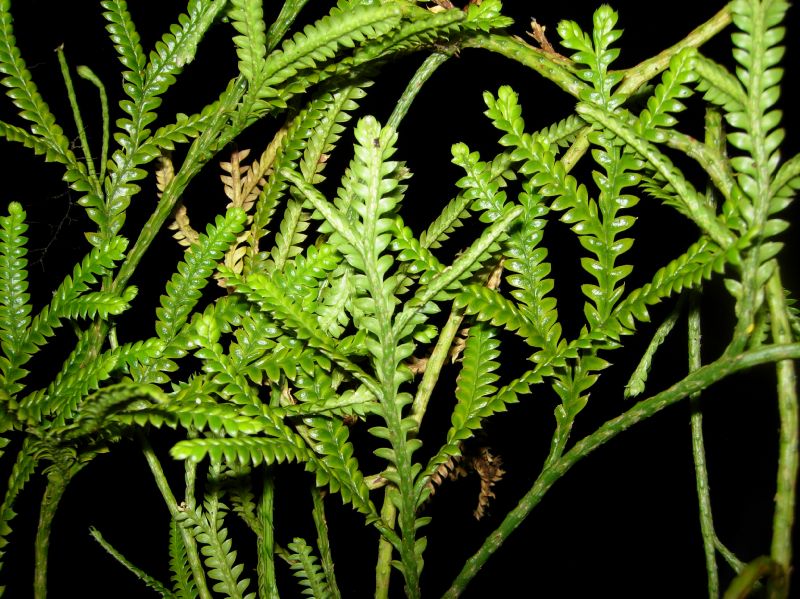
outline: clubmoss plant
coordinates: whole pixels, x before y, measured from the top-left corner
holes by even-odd
[[[36,313],[28,288],[26,211],[9,201],[0,222],[0,450],[15,452],[0,511],[0,550],[35,550],[34,597],[46,597],[50,533],[60,500],[74,476],[124,438],[136,438],[169,512],[170,582],[143,572],[92,528],[94,539],[145,584],[162,597],[278,597],[278,567],[293,573],[307,597],[340,597],[324,506],[333,500],[350,506],[374,532],[377,556],[368,548],[377,597],[388,597],[394,584],[410,598],[422,596],[422,568],[436,568],[437,555],[425,560],[427,511],[439,484],[472,470],[481,480],[475,516],[482,517],[504,472],[490,448],[467,448],[492,416],[548,387],[557,399],[550,445],[534,484],[467,561],[444,596],[458,597],[490,557],[573,465],[620,433],[682,400],[692,401],[692,437],[709,597],[720,596],[718,553],[737,574],[725,597],[743,597],[759,583],[774,598],[789,597],[798,452],[796,360],[800,355],[800,321],[781,279],[783,213],[800,187],[800,156],[783,158],[779,102],[786,3],[779,0],[735,0],[672,47],[628,70],[615,69],[621,35],[614,9],[600,6],[588,31],[572,20],[559,23],[557,51],[534,21],[529,43],[511,34],[499,0],[454,7],[449,1],[339,0],[326,16],[300,27],[305,0],[286,0],[274,23],[265,23],[261,0],[195,0],[147,54],[123,0],[102,1],[107,34],[122,66],[122,94],[113,133],[104,83],[86,66],[75,70],[100,93],[103,124],[101,148],[90,148],[64,51],[57,52],[79,140],[79,155],[39,92],[15,42],[9,0],[0,1],[0,72],[21,124],[0,123],[0,135],[59,165],[86,212],[86,254]],[[529,129],[517,94],[509,85],[485,92],[486,116],[497,131],[498,151],[487,159],[461,141],[452,147],[452,162],[463,170],[452,201],[417,235],[401,208],[414,189],[410,171],[396,147],[404,116],[426,80],[460,48],[483,48],[518,62],[575,99],[574,115]],[[718,380],[761,364],[775,364],[780,429],[772,544],[747,564],[727,549],[715,531],[706,472],[699,394]],[[650,335],[650,312],[661,303],[673,307],[620,396],[639,397],[647,391],[649,366],[662,341],[689,313],[689,371],[672,385],[643,398],[591,433],[575,440],[572,431],[610,360],[633,336]],[[217,100],[196,113],[165,122],[158,108],[213,26],[227,20],[239,66]],[[131,278],[164,228],[186,249],[158,300],[151,326],[116,332],[138,294]],[[673,258],[632,259],[634,224],[656,201],[693,223],[695,234]],[[583,313],[578,328],[559,312],[547,236],[560,220],[581,247]],[[413,51],[428,54],[385,123],[358,111],[380,64]],[[722,280],[735,305],[735,324],[722,355],[701,363],[698,294],[713,279]],[[315,539],[300,538],[276,511],[275,493],[300,493],[279,486],[281,462],[294,462],[309,472]],[[186,192],[201,170],[222,169],[218,215],[205,228],[195,229]],[[12,532],[17,499],[34,476],[46,479],[35,540]],[[419,434],[434,392],[453,394],[452,411],[438,445],[424,448]],[[184,481],[168,480],[154,439],[165,426],[182,434],[169,453],[184,464]],[[55,337],[71,344],[51,381],[36,374],[35,359]],[[699,46],[728,27],[733,28],[731,69],[704,56]],[[705,139],[696,139],[678,129],[678,117],[689,101],[706,110]],[[251,125],[273,122],[272,139],[255,151],[232,146]],[[159,200],[144,224],[131,226],[125,217],[146,191]],[[329,160],[334,151],[349,161],[332,187]],[[446,369],[456,369],[455,389],[441,390]],[[450,256],[442,245],[452,237],[464,245]],[[503,345],[525,348],[525,360],[504,352]],[[362,468],[369,447],[381,466]],[[705,174],[688,176],[690,160]],[[643,285],[629,282],[635,267]]]

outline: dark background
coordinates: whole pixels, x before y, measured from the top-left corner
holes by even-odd
[[[504,596],[705,597],[705,572],[696,503],[687,403],[682,403],[629,431],[583,461],[554,488],[474,580],[465,597]],[[112,455],[98,458],[72,482],[52,529],[51,597],[155,597],[88,537],[91,524],[136,564],[166,582],[168,515],[135,442],[127,440]],[[485,117],[481,92],[511,83],[519,94],[531,132],[571,113],[574,100],[520,65],[482,51],[466,50],[441,68],[423,90],[401,127],[398,154],[415,174],[404,206],[404,219],[419,232],[454,194],[460,170],[449,163],[451,144],[462,140],[488,158],[497,151],[497,135]],[[722,541],[746,562],[769,551],[778,427],[772,370],[766,367],[722,382],[704,396],[706,440],[716,527]],[[472,517],[479,482],[473,477],[445,484],[428,508],[431,517],[423,582],[425,596],[439,596],[472,553],[530,486],[548,449],[556,399],[548,389],[535,389],[533,395],[488,422],[482,441],[503,457],[506,472],[488,517],[477,523]],[[75,136],[54,49],[63,43],[70,65],[87,64],[104,79],[110,96],[112,120],[119,117],[119,68],[97,4],[29,0],[13,5],[18,44],[43,95],[70,137]],[[36,310],[88,247],[81,234],[92,227],[54,165],[45,165],[23,148],[2,142],[3,201],[20,200],[29,212],[32,296]],[[615,66],[629,67],[674,43],[714,13],[722,2],[668,2],[668,8],[628,0],[612,4],[619,10],[623,52]],[[216,25],[194,61],[165,99],[158,124],[169,122],[176,111],[192,113],[214,99],[236,66],[229,25]],[[344,597],[369,597],[373,589],[376,533],[334,498],[328,510],[339,584]],[[687,247],[696,232],[673,211],[643,196],[634,233],[638,242],[629,259],[642,267],[633,273],[631,286],[645,282],[655,269]],[[653,325],[644,325],[623,351],[605,355],[614,364],[602,378],[573,430],[577,440],[629,407],[621,391],[656,326],[672,306],[653,310]],[[577,333],[582,321],[580,248],[564,226],[552,224],[545,239],[553,264],[560,315],[568,337]],[[148,335],[153,311],[180,250],[165,233],[144,261],[134,282],[142,289],[134,309],[120,324],[120,342]],[[8,597],[28,597],[32,560],[26,540],[33,539],[42,485],[33,481],[22,496],[2,574]],[[295,535],[313,539],[306,477],[296,465],[279,467],[276,536],[284,546]],[[512,32],[524,36],[531,16],[546,26],[554,44],[559,19],[574,19],[589,31],[595,2],[538,3],[507,0],[505,12],[517,20]],[[383,122],[422,58],[417,54],[385,67],[362,107]],[[726,342],[733,310],[716,281],[704,292],[704,362],[714,359]],[[680,324],[657,358],[647,391],[656,392],[680,378],[685,371],[685,323]],[[184,2],[133,2],[129,6],[148,51]],[[221,210],[225,201],[213,167],[190,186],[185,199],[197,223]],[[431,447],[441,442],[452,403],[453,372],[444,373],[422,433]],[[798,10],[791,9],[783,109],[790,114],[800,99],[789,83],[797,78]],[[93,88],[74,76],[91,144],[99,148],[99,112]],[[151,176],[132,206],[126,227],[130,237],[156,203]],[[263,122],[251,129],[238,144],[260,152],[275,130],[276,122]],[[705,51],[729,65],[728,35],[720,35]],[[701,135],[702,113],[690,110],[682,119],[683,129]],[[784,156],[798,151],[796,118],[789,118]],[[278,562],[285,597],[300,596],[285,566]],[[237,548],[247,557],[247,534],[229,520]],[[153,442],[165,451],[177,437],[154,432]],[[9,100],[0,104],[2,119],[18,124]],[[787,286],[797,290],[796,268],[785,261]],[[36,363],[50,376],[64,356],[54,355],[52,361]],[[786,235],[788,257],[798,255],[793,227]],[[180,485],[181,468],[164,454],[164,461]],[[325,10],[309,6],[299,20],[305,23]],[[339,161],[348,160],[349,137],[339,147]],[[335,184],[338,163],[335,156],[327,173]],[[723,583],[730,581],[730,570],[719,560]],[[369,471],[370,455],[358,455]]]

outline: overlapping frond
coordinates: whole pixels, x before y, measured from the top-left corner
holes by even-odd
[[[320,599],[324,599],[332,596],[322,568],[313,552],[311,547],[301,538],[297,537],[286,547],[292,552],[289,556],[290,566],[302,590],[301,595]]]

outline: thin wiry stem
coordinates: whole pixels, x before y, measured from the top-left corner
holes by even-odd
[[[275,483],[272,468],[265,467],[261,494],[257,509],[257,515],[259,528],[257,543],[257,565],[259,597],[278,599],[279,595],[277,584],[274,559],[275,551],[274,528],[273,524]]]
[[[778,403],[780,427],[778,470],[771,553],[772,557],[785,571],[784,596],[788,596],[789,583],[792,567],[792,534],[796,496],[796,485],[798,469],[798,408],[797,385],[794,362],[790,359],[784,359],[776,364],[778,383]],[[773,340],[778,343],[784,343],[793,339],[789,322],[785,298],[778,265],[767,285],[767,297],[770,311]]]
[[[423,63],[418,69],[410,81],[397,103],[390,117],[387,122],[387,127],[396,130],[399,128],[400,123],[407,113],[411,105],[424,84],[441,65],[446,62],[450,55],[442,52],[436,52],[427,57]]]
[[[100,99],[101,106],[102,128],[102,142],[100,160],[100,166],[99,181],[103,181],[106,173],[110,133],[110,124],[107,93],[102,82],[88,66],[80,65],[76,70],[79,76],[89,81],[97,87]]]
[[[451,599],[459,596],[489,558],[497,551],[512,532],[523,522],[549,489],[576,464],[585,457],[630,427],[651,417],[670,405],[674,404],[736,372],[762,364],[800,358],[800,343],[766,346],[734,356],[724,355],[716,361],[698,369],[668,389],[640,402],[618,417],[607,422],[591,434],[581,440],[552,465],[542,471],[532,487],[493,533],[489,535],[476,553],[469,558],[449,589],[443,597]]]
[[[690,396],[691,414],[692,454],[695,467],[695,474],[701,530],[707,573],[709,599],[716,599],[719,595],[719,579],[715,545],[716,537],[713,520],[702,423],[703,414],[698,393]],[[688,344],[690,372],[694,372],[702,366],[701,355],[701,322],[700,311],[696,296],[693,296],[693,300],[689,313],[689,340]]]
[[[68,99],[72,110],[73,116],[78,133],[89,176],[95,187],[94,191],[99,195],[102,192],[91,155],[89,144],[77,99],[67,63],[64,56],[63,45],[56,50],[61,71],[67,90]]]
[[[180,508],[170,487],[158,458],[144,435],[140,432],[139,437],[143,453],[159,490],[172,517],[177,518],[180,513]],[[207,586],[205,575],[197,550],[196,542],[190,530],[183,526],[178,526],[186,549],[188,559],[195,583],[201,599],[213,599]]]
[[[330,543],[327,520],[325,513],[325,509],[322,491],[313,485],[311,491],[313,503],[313,510],[312,514],[317,532],[317,546],[319,550],[321,563],[331,595],[332,599],[340,599],[341,595],[336,580],[333,560]]]

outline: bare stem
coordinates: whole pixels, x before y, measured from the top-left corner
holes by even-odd
[[[778,403],[780,426],[779,455],[771,556],[785,571],[784,587],[778,596],[787,597],[792,566],[792,533],[796,496],[796,484],[798,469],[798,408],[797,385],[794,363],[791,359],[784,359],[776,364],[778,383]],[[775,266],[775,271],[767,285],[767,295],[771,319],[773,340],[778,343],[791,341],[792,337],[783,287],[781,282],[779,266]]]
[[[700,368],[666,390],[640,402],[620,416],[605,423],[594,432],[581,440],[569,451],[551,465],[543,470],[531,488],[495,531],[489,535],[477,552],[467,562],[443,597],[451,599],[459,596],[489,558],[497,551],[512,532],[523,522],[549,489],[579,461],[630,427],[651,417],[670,405],[674,404],[736,372],[762,364],[800,358],[800,343],[790,343],[763,347],[734,356],[724,355],[714,362]]]

